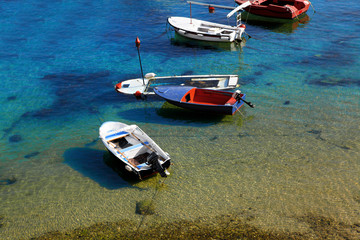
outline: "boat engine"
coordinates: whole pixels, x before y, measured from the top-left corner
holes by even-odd
[[[147,161],[146,163],[151,166],[152,169],[158,172],[161,176],[162,177],[167,177],[167,175],[164,168],[161,165],[158,160],[159,156],[154,152],[153,152],[147,157]]]
[[[232,97],[236,99],[238,101],[242,100],[241,99],[241,91],[240,90],[236,90],[233,94]]]

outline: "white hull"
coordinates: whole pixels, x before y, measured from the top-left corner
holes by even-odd
[[[172,76],[156,77],[155,76],[147,79],[145,76],[144,83],[142,78],[132,79],[123,81],[115,85],[115,88],[117,92],[125,94],[135,94],[138,92],[141,94],[154,94],[152,88],[159,85],[177,85],[196,86],[201,88],[210,89],[219,89],[217,90],[233,89],[237,87],[238,79],[238,75],[192,75]]]
[[[144,132],[136,125],[127,125],[123,123],[109,121],[103,123],[99,129],[99,136],[107,149],[118,159],[125,164],[125,169],[136,174],[141,179],[154,173],[159,171],[164,177],[167,173],[166,168],[168,168],[170,164],[170,156],[165,152]],[[150,164],[148,160],[151,154],[153,154],[158,158],[156,160],[161,167],[162,171],[155,168],[156,163]]]
[[[208,41],[223,42],[229,42],[240,41],[242,40],[242,36],[245,30],[245,25],[240,25],[239,27],[235,27],[227,25],[219,24],[211,22],[199,20],[198,19],[182,17],[169,17],[168,22],[175,30],[179,34],[186,37],[198,40]]]

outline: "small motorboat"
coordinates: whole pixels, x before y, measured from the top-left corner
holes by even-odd
[[[245,94],[242,94],[238,89],[235,93],[217,90],[203,89],[194,87],[184,86],[160,86],[154,88],[155,94],[161,97],[173,105],[188,109],[193,110],[212,113],[226,115],[234,115],[246,102],[249,106],[254,107],[252,103],[245,101]]]
[[[185,37],[191,38],[193,39],[207,41],[224,42],[228,42],[241,41],[244,32],[246,27],[243,23],[239,27],[235,27],[227,25],[219,24],[192,18],[192,19],[185,17],[169,17],[168,22],[174,29],[177,33]]]
[[[153,73],[149,73],[145,75],[144,79],[142,78],[132,79],[123,81],[115,85],[115,90],[120,93],[127,94],[133,94],[137,96],[141,96],[141,94],[154,94],[153,88],[160,85],[175,85],[190,86],[209,89],[233,89],[237,87],[238,79],[238,75],[192,75],[170,76],[158,77]]]
[[[249,13],[249,15],[244,17],[250,17],[250,19],[257,16],[274,18],[285,19],[290,19],[299,18],[299,16],[306,13],[309,8],[311,4],[309,0],[252,0],[251,5],[244,8],[245,12]],[[242,5],[249,0],[234,0],[237,4]],[[256,15],[251,17],[251,14]]]
[[[163,178],[170,174],[167,171],[170,165],[170,158],[169,154],[165,152],[144,132],[136,125],[128,125],[120,122],[108,121],[102,124],[99,129],[99,136],[103,143],[110,153],[120,160],[126,170],[133,173],[141,180],[158,172]]]
[[[236,26],[233,26],[210,22],[197,19],[190,17],[191,18],[183,17],[169,17],[167,21],[171,27],[172,26],[177,33],[185,37],[198,40],[220,42],[240,42],[242,41],[246,26],[241,23],[241,18],[239,14],[237,17]],[[204,3],[201,3],[190,1],[187,2],[191,4],[204,5],[209,7],[209,9],[216,7],[227,9],[233,9],[227,16],[228,19],[234,14],[246,7],[250,5],[250,2],[248,1],[241,5],[236,8],[232,7],[222,6]]]

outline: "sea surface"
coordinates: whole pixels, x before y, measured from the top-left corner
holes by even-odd
[[[243,20],[249,37],[243,46],[232,44],[209,44],[179,38],[167,24],[167,16],[190,16],[189,5],[185,1],[163,0],[132,1],[44,0],[20,1],[0,1],[0,112],[0,239],[28,239],[56,231],[64,232],[98,223],[128,220],[138,223],[138,229],[145,227],[146,223],[167,223],[232,214],[242,217],[247,224],[268,231],[297,233],[317,237],[315,230],[307,219],[330,219],[344,229],[328,233],[330,239],[360,239],[360,9],[357,0],[350,0],[343,4],[333,0],[314,0],[306,16],[286,24],[267,24]],[[173,107],[153,95],[142,101],[115,92],[114,85],[120,81],[141,76],[138,53],[135,43],[136,36],[141,40],[140,53],[144,73],[153,72],[160,76],[190,74],[238,74],[239,88],[256,107],[245,106],[233,116],[210,116]],[[106,163],[107,151],[98,137],[99,126],[106,121],[118,121],[139,126],[172,157],[171,175],[164,180],[158,176],[139,182],[128,181]],[[214,14],[209,14],[206,7],[192,5],[192,17],[234,25],[234,19],[226,20],[227,10],[216,9]],[[155,204],[155,214],[144,216],[136,213],[136,203],[150,198]],[[212,3],[236,7],[232,0],[217,0]]]

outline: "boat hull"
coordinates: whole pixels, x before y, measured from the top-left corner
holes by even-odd
[[[205,41],[193,39],[185,37],[179,34],[175,31],[174,37],[171,38],[171,44],[177,46],[183,46],[187,48],[190,47],[202,49],[213,49],[217,50],[234,51],[240,51],[245,45],[247,40],[244,37],[240,43],[236,42],[230,42],[232,43],[224,42]]]
[[[248,22],[254,24],[260,23],[261,24],[267,24],[269,25],[265,25],[271,29],[275,29],[279,26],[290,26],[284,31],[288,32],[292,32],[298,27],[299,23],[305,23],[309,20],[309,16],[305,13],[303,13],[292,19],[284,18],[279,18],[269,17],[258,15],[253,14],[248,12],[244,12],[242,15],[246,18],[247,18]]]
[[[242,42],[242,35],[245,31],[245,27],[234,27],[227,25],[213,23],[192,18],[178,17],[169,17],[168,22],[174,29],[179,35],[189,38],[197,40],[205,41],[218,42],[228,42],[228,43],[236,41]]]
[[[127,125],[123,123],[109,121],[103,123],[99,129],[99,136],[105,146],[112,156],[119,160],[119,164],[123,166],[123,170],[128,171],[130,175],[134,176],[141,180],[159,172],[164,177],[166,177],[167,173],[166,169],[170,167],[170,156],[165,152],[145,133],[136,125]]]
[[[174,86],[172,87],[161,86],[154,89],[155,94],[161,97],[170,103],[176,106],[190,110],[204,112],[212,114],[230,115],[234,115],[245,103],[241,100],[237,100],[232,97],[233,93],[224,91],[200,89],[189,87]],[[241,98],[245,99],[246,94],[241,94]]]
[[[297,18],[307,12],[310,6],[310,2],[306,0],[281,0],[277,1],[271,0],[260,0],[258,1],[254,1],[251,6],[244,8],[245,11],[254,15],[265,17],[283,19],[292,19]],[[239,4],[239,5],[247,1],[244,0],[236,0],[235,2]]]
[[[210,105],[198,104],[185,103],[169,100],[165,100],[168,102],[176,106],[194,111],[206,112],[207,113],[223,115],[233,115],[242,107],[244,103],[241,101],[235,106],[225,106],[221,105],[217,106]]]
[[[115,85],[115,90],[120,93],[125,94],[137,94],[135,93],[144,94],[153,94],[153,88],[160,85],[172,85],[193,86],[208,89],[233,89],[237,87],[238,81],[238,75],[182,75],[180,76],[172,76],[145,78],[143,84],[143,79],[140,78],[136,79],[132,79],[123,81]]]
[[[151,169],[144,170],[144,169],[140,171],[133,171],[135,170],[130,171],[128,170],[127,163],[117,157],[113,152],[108,149],[107,148],[108,154],[112,156],[111,157],[113,162],[108,164],[111,167],[116,171],[118,171],[123,175],[124,175],[128,178],[138,180],[143,180],[152,176],[156,175],[158,172]],[[169,161],[165,161],[161,166],[165,169],[169,168],[171,164],[171,160],[167,160]]]
[[[234,36],[222,37],[222,38],[217,36],[204,34],[200,34],[195,32],[185,31],[181,29],[173,27],[177,34],[178,34],[184,37],[185,37],[201,41],[220,42],[225,42],[227,43],[234,42]]]

